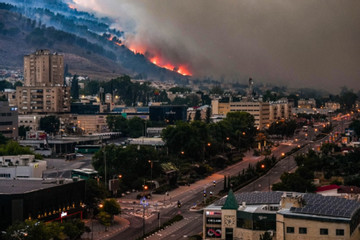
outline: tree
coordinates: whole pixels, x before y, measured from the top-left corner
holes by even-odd
[[[106,230],[107,230],[107,226],[108,228],[111,224],[111,220],[112,221],[111,215],[104,211],[100,211],[100,212],[97,216],[98,219],[101,224],[104,225]]]
[[[5,145],[1,145],[0,148],[0,156],[11,155],[32,154],[34,154],[28,147],[24,147],[20,146],[18,142],[14,141],[7,141]]]
[[[187,99],[180,97],[177,96],[177,98],[176,96],[172,102],[173,105],[187,105],[188,102]]]
[[[128,124],[128,120],[122,116],[112,116],[110,115],[106,117],[107,124],[110,130],[116,132],[120,132],[125,136],[127,136],[129,131]]]
[[[109,214],[110,214],[113,219],[114,214],[115,215],[120,214],[121,210],[119,203],[113,198],[112,198],[104,201],[104,203],[103,210]]]
[[[26,132],[29,131],[30,131],[30,127],[28,126],[26,126],[26,127],[22,125],[22,127],[21,125],[18,129],[18,133],[19,137],[21,137],[25,138],[26,136]]]
[[[35,220],[25,220],[25,222],[19,222],[12,225],[7,228],[6,233],[4,237],[9,240],[17,239],[36,240],[40,240],[61,239],[65,239],[66,237],[62,227],[59,223],[55,222],[51,222],[46,224]]]
[[[247,149],[251,147],[254,142],[254,138],[256,134],[256,129],[254,126],[255,122],[254,117],[250,114],[246,112],[229,112],[226,117],[227,118],[222,121],[227,121],[230,125],[232,129],[231,128],[231,132],[230,141],[240,149],[240,148]]]
[[[282,137],[286,136],[288,137],[293,136],[295,131],[297,127],[296,121],[294,120],[285,120],[287,121],[281,120],[272,123],[267,131],[270,135],[281,135]]]
[[[6,96],[5,95],[1,95],[3,96],[0,96],[0,102],[7,102],[8,100]]]
[[[206,116],[205,121],[208,125],[210,123],[211,119],[211,109],[209,106],[206,110]]]
[[[351,124],[350,123],[349,128],[353,129],[356,134],[356,135],[360,136],[360,120],[353,120]]]
[[[63,222],[63,231],[71,240],[80,239],[81,235],[85,232],[85,223],[78,219],[74,219],[74,220]]]
[[[96,180],[92,179],[88,179],[90,180],[86,180],[86,184],[85,191],[86,193],[85,204],[91,208],[93,208],[98,205],[98,203],[102,201],[106,197],[107,193],[106,189],[101,185],[98,184]]]
[[[157,101],[160,102],[164,102],[169,103],[170,101],[170,99],[169,99],[167,94],[165,90],[162,90],[157,97]]]
[[[201,111],[200,110],[196,110],[194,118],[195,121],[201,121]]]
[[[321,152],[326,155],[327,155],[333,151],[337,148],[337,145],[334,143],[326,143],[322,144],[321,148]]]
[[[84,87],[84,94],[87,95],[94,95],[98,93],[99,92],[100,84],[100,83],[101,82],[92,80],[87,82],[86,83]]]
[[[1,132],[0,135],[0,145],[6,144],[8,140]]]
[[[138,117],[134,117],[128,120],[128,126],[129,136],[132,137],[138,137],[143,136],[146,130],[145,127],[145,121]]]
[[[23,83],[19,81],[18,81],[14,83],[14,86],[15,90],[17,86],[18,87],[19,85],[19,87],[23,86]]]
[[[210,89],[210,94],[216,94],[221,96],[224,92],[223,88],[222,90],[220,86],[215,86]]]
[[[59,130],[60,125],[60,121],[59,118],[53,115],[49,116],[43,117],[40,119],[40,127],[39,125],[40,130],[44,130],[46,133],[53,134],[57,133]]]
[[[286,172],[282,174],[280,183],[273,184],[272,189],[274,191],[284,191],[305,192],[314,192],[316,189],[312,182],[312,179],[310,180],[304,178],[300,175],[297,173],[288,173]]]
[[[151,169],[148,161],[154,159],[159,159],[159,152],[152,147],[141,146],[140,150],[134,145],[130,145],[125,148],[111,144],[103,148],[94,155],[92,162],[94,167],[102,177],[105,173],[104,162],[104,156],[106,153],[107,169],[107,173],[108,179],[115,175],[122,174],[121,187],[125,189],[139,189],[144,182],[145,178],[150,179]],[[154,179],[160,176],[161,171],[160,164],[153,164],[152,173]]]
[[[12,88],[13,86],[11,83],[5,80],[1,80],[0,83],[0,91],[4,91],[3,90],[8,88]]]
[[[193,93],[191,94],[186,97],[186,101],[188,106],[199,106],[200,100],[199,96],[197,94]]]
[[[345,109],[348,110],[352,108],[353,108],[354,105],[357,98],[357,95],[354,93],[349,91],[345,91],[341,93],[340,99],[341,105],[344,106]]]
[[[71,95],[72,99],[76,100],[79,99],[79,87],[77,74],[76,76],[75,74],[71,82]]]

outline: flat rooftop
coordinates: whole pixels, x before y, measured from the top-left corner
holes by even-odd
[[[286,212],[291,214],[325,216],[343,218],[352,218],[360,209],[360,202],[353,200],[349,200],[344,198],[329,196],[323,196],[319,194],[307,193],[294,193],[297,195],[301,195],[305,203],[303,207],[299,208],[292,207]],[[285,192],[247,192],[243,193],[235,194],[235,197],[240,207],[244,201],[245,204],[246,202],[246,206],[251,205],[263,205],[276,204],[280,205],[281,198]],[[222,207],[226,201],[226,197],[224,197],[212,205],[212,207]]]
[[[19,194],[27,193],[41,190],[57,186],[65,184],[71,183],[74,181],[71,179],[18,179],[1,179],[0,182],[0,195]],[[63,184],[59,184],[59,180],[64,181]]]

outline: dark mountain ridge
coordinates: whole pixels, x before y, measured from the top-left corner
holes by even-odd
[[[26,8],[24,5],[16,6],[0,2],[0,67],[5,68],[22,68],[23,62],[23,55],[33,52],[37,49],[44,48],[61,53],[65,56],[65,62],[69,67],[69,72],[73,74],[78,74],[87,75],[92,78],[97,79],[109,79],[117,76],[120,74],[128,74],[134,77],[148,79],[163,80],[172,80],[178,82],[187,82],[187,77],[181,75],[175,72],[157,66],[153,64],[142,54],[135,54],[122,44],[121,39],[123,32],[109,27],[110,19],[105,18],[98,21],[93,15],[68,8],[60,1],[55,1],[50,4],[52,7],[57,6],[60,11],[56,13],[46,8]]]

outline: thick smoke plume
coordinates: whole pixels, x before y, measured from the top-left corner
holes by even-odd
[[[360,0],[341,1],[337,0],[308,0],[304,1],[294,0],[226,0],[222,1],[210,0],[183,0],[179,1],[153,0],[73,0],[80,9],[91,9],[101,14],[115,16],[119,21],[118,25],[127,32],[127,45],[142,48],[178,64],[188,64],[194,76],[214,76],[232,80],[237,79],[242,82],[250,76],[258,82],[273,82],[277,84],[281,83],[294,87],[319,87],[329,90],[336,90],[345,85],[357,91],[360,86],[360,27]]]

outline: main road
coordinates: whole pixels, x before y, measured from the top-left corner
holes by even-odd
[[[204,199],[203,195],[205,190],[208,197],[211,191],[214,195],[223,189],[223,180],[224,176],[232,176],[236,175],[244,169],[248,168],[249,164],[254,165],[263,159],[263,156],[254,156],[251,151],[247,152],[242,161],[235,164],[189,186],[182,186],[170,192],[170,196],[162,195],[154,195],[152,200],[150,200],[150,205],[147,211],[154,212],[160,211],[160,221],[163,222],[169,219],[179,213],[185,218],[182,220],[146,239],[182,239],[192,235],[202,232],[202,214],[190,211],[191,207],[202,202]],[[126,230],[109,239],[136,239],[142,236],[143,229],[142,214],[141,207],[138,200],[124,198],[119,201],[123,209],[127,208],[122,216],[126,218],[130,221],[130,227]],[[279,144],[279,146],[273,149],[273,155],[279,157],[284,153],[290,151],[300,143],[293,141],[287,141]],[[148,232],[158,226],[158,215],[154,214],[146,217],[145,231]],[[181,201],[181,208],[178,208],[176,202]],[[163,204],[165,198],[165,207]],[[136,211],[139,214],[136,216]],[[214,185],[214,180],[216,184]]]
[[[252,156],[252,152],[248,152],[242,161],[212,175],[189,186],[182,186],[171,192],[169,197],[165,197],[165,201],[170,201],[170,196],[172,203],[169,207],[155,210],[160,211],[162,223],[178,213],[182,214],[184,218],[182,221],[178,222],[167,228],[158,232],[147,238],[152,240],[159,239],[169,239],[174,240],[179,239],[183,239],[202,232],[202,214],[190,211],[190,208],[195,204],[200,203],[203,199],[203,193],[206,189],[207,196],[211,190],[214,194],[219,192],[223,187],[223,175],[236,175],[251,164],[252,166],[264,158]],[[334,127],[333,131],[323,138],[318,140],[314,141],[315,133],[314,129],[310,128],[307,133],[301,132],[299,136],[293,140],[282,142],[278,147],[274,148],[272,152],[275,157],[280,158],[287,152],[294,148],[298,147],[298,145],[303,146],[297,152],[280,160],[268,173],[237,191],[240,192],[263,191],[271,191],[271,185],[279,181],[281,175],[285,172],[293,171],[297,167],[294,159],[297,154],[305,153],[310,149],[312,149],[329,139],[329,136],[333,136],[335,132],[341,132],[349,122],[341,123]],[[142,236],[142,219],[130,214],[125,216],[131,223],[131,227],[124,231],[110,239],[136,239]],[[155,229],[158,225],[157,213],[146,220],[146,232],[151,229]],[[176,203],[179,199],[182,203],[182,208],[177,208]],[[155,196],[160,202],[164,197],[164,195]],[[213,181],[217,181],[214,188]]]

